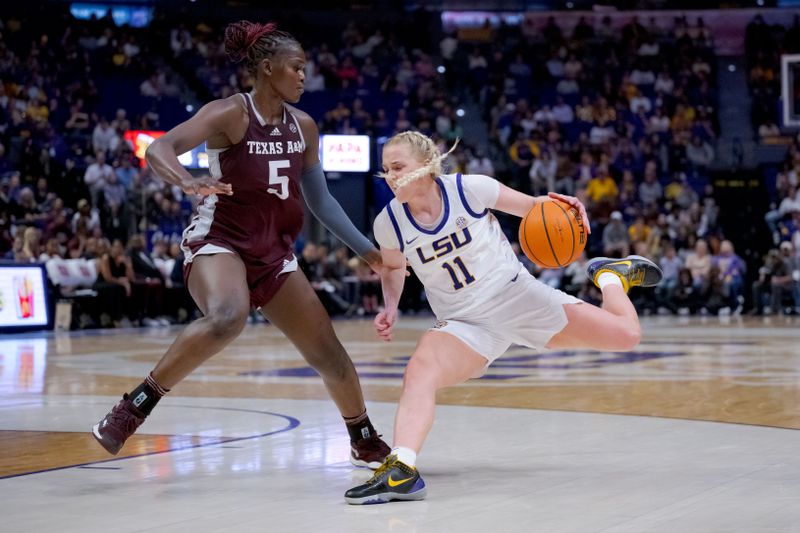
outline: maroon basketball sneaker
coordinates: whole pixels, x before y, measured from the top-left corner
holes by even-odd
[[[367,467],[374,470],[380,467],[391,452],[391,448],[381,439],[381,435],[374,434],[369,437],[351,441],[351,452],[350,461],[353,465]]]
[[[92,429],[93,437],[110,453],[116,456],[126,441],[144,421],[146,416],[131,401],[128,394],[124,394],[122,400],[99,422]]]

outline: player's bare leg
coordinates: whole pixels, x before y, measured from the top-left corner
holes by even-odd
[[[436,394],[437,390],[462,383],[473,377],[480,375],[488,361],[458,338],[445,332],[429,331],[423,335],[406,369],[402,392],[397,411],[394,429],[394,444],[392,454],[370,480],[346,492],[345,499],[350,504],[380,503],[395,500],[420,500],[426,496],[425,484],[416,468],[416,455],[421,449],[434,421]]]
[[[592,260],[587,268],[591,278],[601,289],[603,296],[602,308],[587,304],[571,304],[563,305],[568,319],[568,324],[548,342],[547,347],[553,349],[576,348],[587,348],[609,351],[628,351],[638,345],[641,339],[641,329],[636,311],[627,294],[627,290],[633,286],[653,286],[660,281],[662,274],[660,270],[654,263],[640,256],[629,256],[622,259],[597,258]]]
[[[394,447],[404,447],[419,452],[433,424],[435,413],[436,390],[463,383],[473,377],[480,375],[488,361],[476,352],[460,339],[448,333],[436,331],[428,331],[421,338],[414,353],[407,366],[404,377],[403,388],[396,415],[394,429]]]
[[[152,372],[157,383],[166,389],[170,389],[188,375],[206,360],[220,351],[240,334],[246,324],[250,309],[250,296],[247,284],[245,267],[241,259],[235,254],[223,253],[212,255],[195,257],[188,283],[188,288],[204,317],[191,323],[182,331]]]
[[[189,280],[189,291],[205,317],[188,325],[178,336],[152,372],[138,387],[128,394],[93,428],[93,435],[108,452],[116,455],[127,440],[150,413],[162,396],[211,356],[219,352],[239,334],[245,325],[250,306],[250,299],[244,264],[236,254],[221,253],[213,255],[201,255],[194,259]]]

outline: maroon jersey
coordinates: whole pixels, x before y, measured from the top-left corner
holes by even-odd
[[[214,194],[204,197],[198,206],[197,212],[184,232],[182,246],[186,258],[185,263],[190,264],[195,256],[230,251],[239,255],[248,269],[248,282],[252,293],[268,274],[272,276],[277,267],[278,275],[291,259],[294,241],[302,228],[304,210],[300,187],[305,145],[299,122],[289,109],[284,107],[282,123],[275,125],[266,124],[255,108],[250,94],[241,94],[249,110],[249,125],[241,142],[224,149],[208,149],[209,167],[212,176],[223,182],[232,184],[233,192],[231,196]]]

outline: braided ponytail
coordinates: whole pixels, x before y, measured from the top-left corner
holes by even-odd
[[[413,154],[426,163],[422,167],[405,175],[401,178],[397,180],[397,186],[402,187],[418,179],[431,175],[437,176],[443,174],[443,161],[454,151],[458,144],[460,139],[456,139],[453,145],[446,153],[442,154],[434,142],[431,138],[417,131],[406,131],[395,135],[386,142],[384,147],[394,144],[405,143],[409,145]],[[379,176],[385,178],[389,175],[385,173],[378,173]]]

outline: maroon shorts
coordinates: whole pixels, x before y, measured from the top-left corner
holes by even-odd
[[[250,303],[253,308],[257,309],[267,304],[277,292],[288,278],[288,274],[298,269],[296,256],[289,250],[285,257],[280,260],[269,263],[245,257],[235,252],[234,248],[226,243],[213,242],[214,248],[210,249],[203,246],[193,251],[191,258],[192,260],[201,255],[210,255],[218,253],[232,253],[240,257],[245,265],[247,282],[250,294]],[[184,263],[183,272],[186,285],[188,287],[192,264],[190,260]]]

